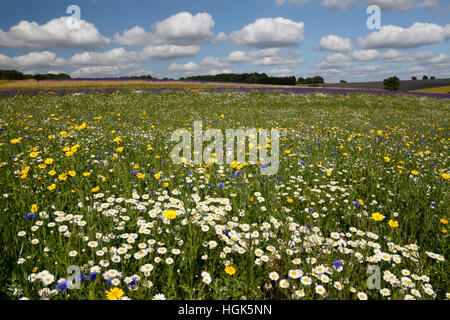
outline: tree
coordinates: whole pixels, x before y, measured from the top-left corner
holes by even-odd
[[[400,88],[400,79],[396,76],[394,76],[387,79],[384,79],[383,84],[384,82],[384,88],[387,90],[399,90]]]
[[[306,79],[302,77],[299,77],[297,81],[297,83],[302,84],[306,84]]]
[[[417,80],[417,77],[414,76],[410,79],[414,80]]]
[[[348,82],[345,80],[340,80],[340,83],[344,84]]]
[[[320,76],[315,76],[312,78],[313,84],[325,83],[324,82],[324,78]]]
[[[435,76],[431,76],[430,78],[431,80],[435,80],[437,78]]]
[[[424,75],[422,79],[423,80],[428,80],[428,76],[426,75]]]

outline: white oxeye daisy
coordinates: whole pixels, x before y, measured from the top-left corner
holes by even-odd
[[[153,269],[154,268],[152,264],[147,264],[143,265],[140,269],[141,272],[151,272]]]
[[[210,284],[212,280],[210,276],[209,275],[204,277],[203,276],[202,281],[206,284]]]
[[[281,288],[288,288],[289,286],[289,282],[285,279],[281,279],[283,280],[280,280],[279,284]]]
[[[272,280],[277,281],[279,278],[279,274],[276,272],[272,272],[269,274],[269,278]]]
[[[153,296],[153,300],[166,300],[166,298],[164,294],[155,294],[157,295]]]
[[[97,247],[98,243],[99,242],[93,241],[91,241],[87,243],[88,246],[92,248]]]
[[[77,255],[77,251],[73,250],[74,251],[70,251],[69,254],[70,257],[75,257]]]
[[[341,289],[342,291],[342,287],[343,288],[341,283],[336,281],[334,284],[334,288],[335,288],[340,291]]]
[[[320,285],[317,285],[315,288],[315,292],[318,294],[323,295],[327,292],[326,291],[324,287]]]
[[[301,283],[304,285],[311,285],[312,281],[310,280],[312,279],[307,276],[303,276],[301,279]]]
[[[296,290],[294,293],[295,298],[300,298],[305,296],[305,294],[303,290]]]
[[[367,294],[363,292],[358,292],[357,295],[358,299],[361,300],[367,300],[368,298]]]
[[[297,269],[293,270],[289,270],[289,274],[288,272],[289,277],[294,278],[292,279],[296,279],[302,276],[303,274],[301,270]]]
[[[380,289],[380,293],[381,295],[387,297],[385,296],[390,296],[390,292],[391,293],[389,289],[385,288],[384,289]]]

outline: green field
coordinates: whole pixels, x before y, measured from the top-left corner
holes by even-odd
[[[0,173],[0,225],[1,231],[0,282],[2,299],[154,299],[442,299],[449,299],[448,233],[450,172],[449,133],[450,100],[402,96],[298,94],[217,92],[196,90],[183,92],[95,94],[71,96],[44,94],[1,98]],[[215,128],[222,130],[237,128],[280,129],[279,170],[274,176],[262,176],[257,164],[174,164],[169,156],[175,142],[169,141],[173,130],[183,128],[192,132],[193,121],[202,121],[204,129]],[[265,146],[270,150],[272,141]]]
[[[418,90],[413,91],[415,92],[434,93],[443,94],[450,94],[450,86],[442,86],[440,87],[430,88]]]

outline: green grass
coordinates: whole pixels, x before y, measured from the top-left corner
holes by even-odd
[[[41,95],[3,98],[0,102],[2,132],[0,138],[1,183],[0,214],[1,239],[0,280],[3,298],[41,299],[45,287],[50,299],[106,299],[106,291],[115,286],[121,288],[130,299],[149,299],[160,293],[171,299],[292,299],[296,291],[303,299],[357,299],[357,292],[364,292],[371,299],[385,299],[378,290],[367,287],[369,265],[377,265],[382,273],[390,271],[400,282],[381,280],[381,288],[389,288],[391,299],[403,299],[416,293],[408,285],[413,285],[423,299],[445,299],[449,292],[448,265],[448,234],[442,231],[447,228],[449,183],[446,175],[450,165],[448,147],[450,103],[446,100],[409,97],[358,95],[296,95],[276,93],[188,92],[95,94],[82,96]],[[246,128],[280,129],[280,168],[275,176],[261,176],[257,165],[243,165],[240,169],[227,165],[175,165],[168,156],[175,143],[169,140],[172,131],[179,128],[190,129],[194,121],[203,121],[203,128]],[[99,272],[93,281],[82,280],[80,290],[55,291],[57,281],[72,276],[66,272],[70,265],[79,266],[85,276],[95,267]],[[45,270],[54,275],[54,281],[46,287],[40,278],[30,282],[29,277]],[[104,277],[113,269],[121,273],[120,284],[109,285]],[[288,275],[299,271],[313,281],[311,286]],[[163,219],[166,209],[177,210],[178,216],[173,220]],[[389,261],[377,260],[378,249],[392,256]],[[38,206],[35,219],[25,219],[33,204]],[[425,281],[415,278],[427,276],[433,291],[425,292]],[[153,270],[147,275],[140,270],[144,264],[153,264]],[[113,252],[121,247],[126,249],[117,263]],[[130,287],[125,278],[139,276],[136,286]],[[371,219],[375,211],[385,216],[381,222]],[[328,292],[325,297],[315,292],[320,284]],[[231,276],[225,272],[225,266],[233,266],[237,272]],[[343,261],[343,270],[332,267],[335,260]],[[209,273],[211,281],[202,281],[202,271]],[[280,275],[277,282],[268,277],[273,271]],[[407,276],[412,284],[401,285],[401,278]],[[288,289],[279,284],[281,279],[289,280]],[[398,221],[398,228],[390,227],[388,220]],[[134,254],[148,250],[144,257],[137,259]],[[97,241],[97,248],[88,247],[89,241]],[[321,269],[330,271],[319,280]],[[343,290],[333,287],[338,281]]]
[[[450,94],[450,86],[441,86],[443,87],[427,88],[428,89],[415,90],[414,92],[434,93],[441,94]]]

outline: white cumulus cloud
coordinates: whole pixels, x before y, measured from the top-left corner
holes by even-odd
[[[385,48],[412,48],[435,43],[443,42],[450,38],[450,25],[446,25],[445,27],[431,23],[425,23],[417,22],[408,28],[405,28],[393,25],[388,25],[382,26],[380,30],[374,32],[363,38],[358,38],[358,43],[363,47],[368,49]]]
[[[210,38],[214,35],[210,28],[214,27],[215,23],[211,15],[205,11],[194,15],[189,12],[180,12],[162,21],[157,22],[154,26],[156,32],[147,32],[144,28],[137,26],[114,35],[113,41],[121,45],[132,46],[136,46],[169,44],[180,45],[194,45],[203,44],[211,42]]]
[[[167,70],[172,71],[194,71],[199,69],[199,66],[195,63],[191,61],[185,64],[181,64],[173,63],[169,66]]]
[[[72,28],[70,22],[70,17],[60,17],[52,20],[42,25],[35,22],[31,22],[23,20],[18,24],[12,27],[7,31],[0,30],[0,47],[9,48],[46,48],[50,46],[57,48],[70,48],[93,49],[98,49],[104,47],[109,43],[109,39],[100,34],[96,27],[92,24],[83,20],[78,20],[78,28]]]
[[[328,35],[321,38],[318,46],[316,46],[316,49],[321,50],[326,50],[340,52],[344,52],[351,51],[352,49],[352,44],[351,39],[346,38],[342,38],[338,36],[334,35]]]
[[[231,33],[228,38],[241,46],[246,46],[258,48],[267,48],[293,46],[297,46],[304,38],[304,22],[295,22],[289,19],[278,17],[276,18],[264,18],[258,19],[252,23],[247,25],[242,29]]]
[[[44,51],[42,52],[31,52],[25,55],[18,56],[14,57],[10,57],[2,54],[0,54],[0,69],[10,69],[23,70],[32,69],[37,70],[45,68],[61,67],[66,64],[66,60],[62,58],[57,58],[55,53],[48,51]]]

